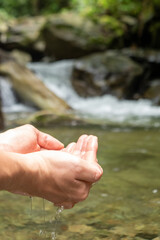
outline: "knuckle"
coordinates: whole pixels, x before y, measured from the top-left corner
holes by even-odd
[[[89,192],[87,187],[85,183],[83,186],[83,187],[80,188],[78,193],[79,199],[79,201],[84,201],[88,196]]]
[[[86,200],[88,196],[88,192],[87,191],[82,193],[81,194],[80,201],[82,201]]]
[[[25,124],[24,126],[29,129],[35,129],[35,127],[33,125],[29,124]]]

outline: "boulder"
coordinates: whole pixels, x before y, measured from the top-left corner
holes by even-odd
[[[80,96],[84,97],[102,95],[107,94],[111,94],[119,98],[130,98],[135,93],[134,85],[140,75],[142,74],[143,70],[141,66],[133,61],[128,57],[124,56],[117,51],[105,51],[107,52],[93,54],[89,56],[80,59],[75,62],[72,75],[72,84],[75,89]]]
[[[124,42],[123,41],[125,31],[125,27],[126,23],[108,15],[101,17],[97,23],[94,22],[85,17],[75,13],[69,11],[48,16],[30,17],[26,17],[20,18],[11,22],[4,23],[0,25],[0,47],[8,51],[16,49],[29,53],[34,61],[40,60],[47,56],[52,60],[57,59],[64,59],[75,58],[83,56],[93,52],[102,51],[109,48],[122,47]]]
[[[123,29],[120,24],[116,19],[112,19],[108,24],[108,28],[104,28],[104,21],[97,24],[75,13],[71,12],[65,12],[60,14],[56,14],[49,18],[49,19],[46,23],[42,29],[41,34],[44,41],[46,45],[46,55],[53,57],[56,59],[62,59],[77,58],[88,54],[97,51],[101,51],[112,46],[113,42],[116,42],[117,47],[120,40]],[[114,27],[110,25],[114,21]]]
[[[13,57],[16,61],[17,62],[20,64],[26,65],[27,63],[31,62],[32,59],[30,55],[25,52],[15,49],[12,51],[11,52],[11,57]]]
[[[46,20],[46,17],[26,17],[15,20],[14,22],[8,24],[2,31],[0,27],[0,47],[1,47],[6,50],[10,50],[17,49],[25,51],[31,54],[33,59],[33,60],[37,60],[43,57],[44,49],[45,49],[45,45],[43,41],[40,36],[40,31],[42,27]]]
[[[58,125],[58,126],[62,125],[63,126],[69,126],[86,125],[88,124],[87,120],[85,120],[77,116],[73,113],[64,114],[58,115],[53,114],[53,112],[44,110],[45,111],[39,111],[33,114],[24,120],[25,119],[16,122],[19,124],[24,124],[29,123],[35,125],[33,126],[42,127],[50,127]]]
[[[63,100],[58,97],[45,86],[43,82],[36,77],[31,71],[24,66],[12,60],[8,61],[5,61],[1,63],[0,64],[0,74],[6,75],[10,80],[13,86],[13,88],[19,97],[24,102],[26,102],[40,109],[45,109],[52,110],[55,114],[59,114],[66,113],[69,108],[70,110],[70,108]]]

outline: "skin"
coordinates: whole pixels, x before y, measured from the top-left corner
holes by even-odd
[[[6,190],[11,192],[44,198],[52,202],[58,206],[62,205],[66,208],[70,208],[74,206],[74,204],[86,199],[89,193],[92,184],[99,180],[101,178],[103,171],[97,161],[96,155],[98,146],[97,138],[93,136],[82,135],[78,140],[77,143],[70,143],[65,149],[60,141],[46,134],[41,132],[29,124],[15,129],[9,130],[4,133],[0,134],[0,144],[1,148],[0,153],[0,163],[1,167],[0,176],[0,190]]]
[[[33,126],[29,124],[26,124],[26,125],[11,129],[5,132],[0,134],[0,150],[2,150],[12,152],[25,154],[42,150],[60,150],[64,147],[63,143],[62,143],[55,138],[47,134],[40,131]]]

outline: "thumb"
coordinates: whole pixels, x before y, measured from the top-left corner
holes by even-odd
[[[58,140],[50,135],[42,132],[38,130],[37,131],[37,142],[41,148],[43,148],[49,150],[62,150],[60,149],[64,148],[63,142],[62,144],[59,140]]]
[[[76,172],[76,177],[75,175],[76,180],[84,181],[86,182],[93,183],[98,181],[101,177],[103,173],[103,171],[99,164],[97,163],[92,163],[88,161],[86,161],[82,159],[80,161],[79,169],[78,167],[78,172]]]

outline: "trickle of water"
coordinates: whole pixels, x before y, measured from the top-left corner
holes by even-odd
[[[30,195],[30,215],[32,218],[33,206],[33,199]]]
[[[46,238],[46,219],[45,206],[45,199],[43,199],[43,219],[44,229],[42,229],[44,230],[40,229],[39,234],[39,236],[43,237],[41,238]]]
[[[65,207],[61,206],[57,208],[55,218],[53,230],[53,232],[51,232],[51,240],[55,240],[56,239],[57,227],[59,221],[61,216],[61,214],[64,209],[64,208]]]

